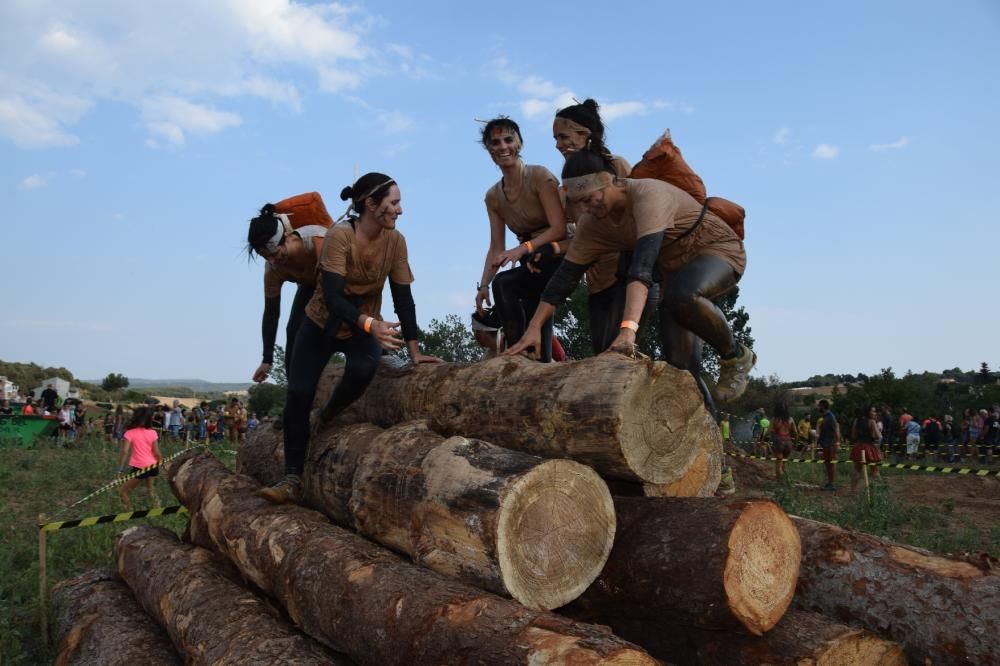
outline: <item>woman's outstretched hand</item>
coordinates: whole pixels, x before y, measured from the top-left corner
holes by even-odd
[[[531,357],[537,359],[541,343],[541,335],[540,330],[530,327],[525,332],[517,343],[506,350],[503,355],[506,356],[512,356],[520,354],[529,348],[534,348],[530,353]]]
[[[418,354],[412,356],[412,361],[414,365],[417,365],[425,363],[440,363],[444,362],[443,359],[430,355],[420,353],[416,353]]]
[[[395,351],[399,349],[403,346],[404,342],[400,334],[400,323],[373,320],[370,333],[383,348],[389,351]]]

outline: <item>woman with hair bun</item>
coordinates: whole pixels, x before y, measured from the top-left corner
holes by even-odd
[[[293,229],[285,216],[276,214],[274,205],[266,204],[250,222],[247,240],[248,257],[259,255],[267,261],[264,273],[264,309],[262,321],[263,360],[253,374],[253,381],[259,383],[267,379],[273,365],[273,356],[281,304],[281,289],[286,282],[294,283],[297,287],[286,328],[285,363],[287,372],[292,355],[296,333],[303,319],[305,307],[312,297],[316,282],[316,268],[327,227],[319,225],[309,225]]]
[[[710,411],[715,412],[714,400],[733,400],[745,391],[749,374],[757,359],[753,351],[737,342],[724,314],[712,301],[735,287],[746,267],[744,245],[729,226],[684,191],[658,179],[620,179],[602,156],[590,151],[579,151],[567,160],[561,175],[569,204],[582,206],[586,212],[577,223],[576,235],[566,257],[543,292],[542,301],[520,342],[506,352],[516,354],[538,342],[542,324],[553,315],[555,308],[571,293],[588,267],[606,252],[633,252],[628,271],[624,315],[611,350],[634,354],[636,330],[656,268],[663,277],[664,293],[660,308],[660,339],[665,359],[676,367],[688,370],[693,376]],[[711,394],[699,375],[702,340],[710,345],[720,354],[720,378]]]
[[[486,192],[485,202],[490,225],[491,238],[475,300],[477,310],[482,311],[483,302],[491,304],[489,293],[491,280],[494,301],[503,326],[506,342],[513,345],[521,338],[527,323],[537,308],[542,291],[559,263],[562,249],[558,243],[566,238],[565,215],[558,191],[558,180],[547,168],[537,165],[527,165],[519,158],[523,143],[518,124],[507,117],[498,117],[485,124],[480,141],[502,173],[502,179]],[[536,351],[540,361],[549,362],[552,357],[552,324],[548,321]],[[504,251],[505,229],[511,229],[519,242],[518,246]],[[498,269],[522,260],[522,264],[499,274]]]
[[[617,325],[622,319],[625,300],[625,281],[617,276],[626,270],[630,257],[628,253],[610,252],[604,254],[587,269],[585,281],[589,292],[588,305],[592,347],[595,354],[603,352],[611,345],[618,333]],[[556,112],[553,124],[553,134],[556,148],[567,160],[574,154],[585,149],[600,155],[611,167],[618,178],[627,178],[632,168],[626,159],[611,153],[605,143],[605,128],[600,116],[600,108],[595,100],[588,98],[582,103],[566,107]],[[659,297],[659,281],[654,281],[650,287],[647,304],[640,322],[640,326],[645,326],[656,307]],[[571,230],[575,231],[575,222],[584,211],[577,206],[571,205],[567,202],[566,211]]]
[[[420,353],[415,308],[410,287],[414,278],[410,270],[405,239],[396,228],[397,218],[402,214],[400,190],[393,179],[381,173],[367,173],[341,192],[341,199],[352,201],[345,220],[335,225],[327,232],[319,262],[319,273],[315,291],[305,310],[306,317],[298,331],[288,377],[288,390],[285,411],[284,443],[286,478],[276,485],[261,491],[262,496],[276,503],[301,500],[301,478],[310,432],[310,410],[321,374],[332,353],[342,352],[346,358],[344,374],[320,412],[320,422],[328,422],[352,403],[363,393],[373,378],[383,351],[396,351],[405,344],[413,364],[441,361]],[[381,296],[387,279],[399,322],[383,321],[381,315]]]

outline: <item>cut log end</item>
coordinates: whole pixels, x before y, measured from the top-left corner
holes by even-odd
[[[621,449],[630,468],[644,482],[652,484],[670,484],[683,478],[694,462],[697,455],[707,447],[716,443],[721,446],[721,434],[688,373],[669,368],[678,376],[670,375],[671,381],[690,381],[690,390],[673,389],[668,391],[656,387],[656,383],[667,381],[662,376],[649,382],[638,382],[624,398],[634,407],[630,410],[631,418],[623,423],[620,435]]]
[[[781,509],[771,502],[749,502],[734,524],[728,540],[729,553],[724,572],[724,582],[731,611],[749,631],[759,636],[774,627],[792,602],[798,577],[798,567],[787,566],[789,562],[799,563],[801,556],[801,541],[795,525]]]
[[[612,498],[605,484],[591,468],[569,460],[550,460],[538,466],[520,479],[505,493],[498,519],[497,529],[499,562],[505,585],[513,598],[530,608],[549,609],[561,606],[576,598],[596,579],[610,554],[615,532],[615,512]]]
[[[873,666],[904,666],[908,663],[903,650],[899,645],[875,636],[858,632],[858,635],[845,637],[831,644],[816,655],[813,663],[817,666],[851,666],[862,664]]]
[[[702,437],[701,447],[687,472],[684,476],[674,481],[663,484],[643,484],[643,492],[646,497],[712,497],[718,488],[721,481],[721,476],[723,449],[721,440],[713,437]]]
[[[587,641],[565,636],[538,628],[530,628],[524,637],[531,645],[527,657],[527,664],[569,664],[583,666],[656,666],[659,662],[644,651],[635,649],[620,648],[607,653],[597,650]]]

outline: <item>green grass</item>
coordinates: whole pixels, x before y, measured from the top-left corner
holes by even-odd
[[[57,447],[47,438],[37,442],[33,448],[0,448],[0,609],[0,665],[53,663],[55,645],[44,646],[38,627],[39,598],[38,525],[40,513],[46,522],[117,513],[125,511],[114,488],[68,511],[59,511],[115,478],[119,449],[93,434],[66,448]],[[47,587],[97,566],[113,566],[112,549],[114,535],[139,521],[119,523],[47,532]],[[155,482],[155,496],[161,506],[178,504],[162,475]],[[180,532],[186,523],[185,516],[171,515],[142,520]],[[131,494],[133,510],[151,508],[144,487],[140,486]],[[165,457],[180,450],[184,445],[167,441],[160,446]],[[232,455],[221,455],[223,461],[232,462]]]
[[[1000,526],[989,530],[977,527],[964,519],[952,500],[945,500],[935,507],[918,505],[899,499],[893,491],[893,480],[908,475],[929,473],[882,469],[880,478],[871,478],[871,501],[865,494],[862,481],[855,493],[844,495],[830,495],[817,489],[827,481],[823,464],[805,463],[787,463],[787,477],[780,481],[772,481],[762,489],[791,514],[851,528],[900,542],[942,553],[984,551],[995,557],[1000,557]],[[852,466],[848,461],[836,465],[836,484],[843,488],[850,488]],[[932,480],[947,483],[951,476]],[[769,463],[768,471],[773,470],[773,463]]]

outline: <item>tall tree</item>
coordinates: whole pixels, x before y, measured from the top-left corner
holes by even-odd
[[[109,373],[103,380],[101,384],[101,388],[109,393],[121,389],[127,388],[129,385],[129,379],[122,374],[116,373]]]
[[[989,384],[994,382],[993,374],[990,369],[988,363],[984,361],[981,364],[977,377],[977,383],[982,384]]]
[[[287,387],[287,371],[285,354],[285,350],[281,345],[276,345],[274,353],[274,362],[270,374],[270,378],[276,386]]]
[[[457,362],[474,362],[480,360],[484,354],[484,350],[476,342],[470,329],[458,315],[448,314],[444,320],[432,319],[427,329],[422,331],[420,336],[421,348],[423,353],[436,356],[446,361]],[[402,356],[406,354],[401,350],[397,355]]]

